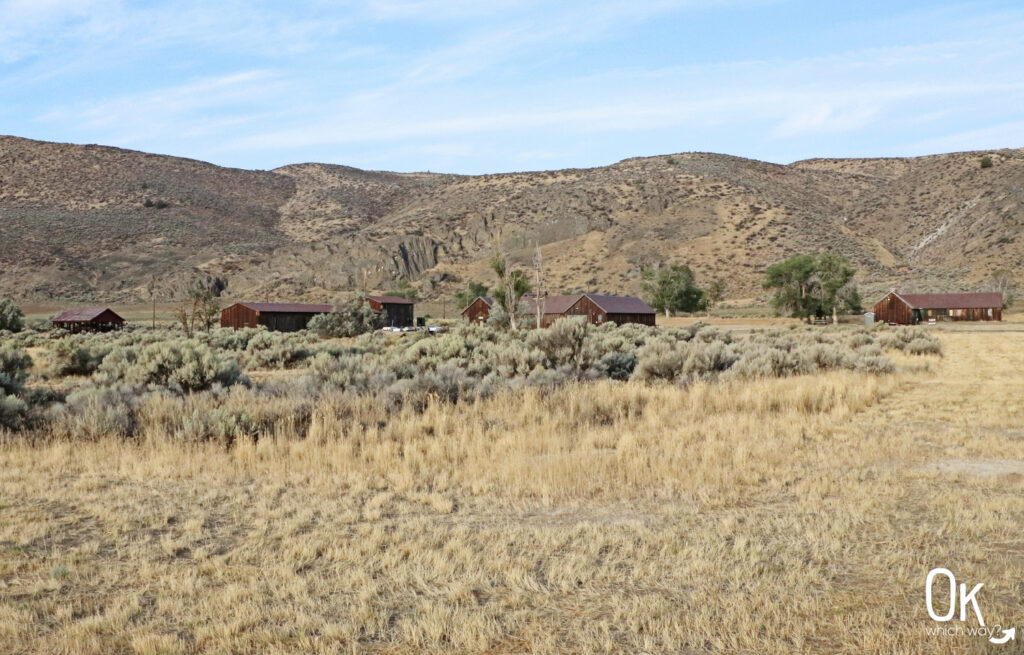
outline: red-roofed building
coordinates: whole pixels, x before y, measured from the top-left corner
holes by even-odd
[[[74,332],[87,331],[101,332],[121,329],[125,323],[124,319],[110,309],[105,307],[84,308],[70,309],[64,311],[52,319],[52,326]]]
[[[305,329],[313,316],[331,312],[334,308],[330,305],[319,304],[285,303],[240,302],[230,306],[221,311],[221,327],[242,328],[263,326],[272,331],[291,332]]]
[[[900,293],[893,290],[874,306],[875,320],[892,324],[914,325],[931,320],[940,321],[1001,321],[1003,302],[1002,294],[997,292],[975,293],[942,293],[912,294]]]

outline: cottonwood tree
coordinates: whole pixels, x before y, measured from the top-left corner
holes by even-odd
[[[463,309],[473,302],[477,298],[483,296],[487,296],[489,292],[489,288],[487,285],[477,281],[470,281],[466,290],[457,292],[454,297],[457,305],[460,309]]]
[[[712,308],[723,300],[727,286],[725,281],[720,279],[715,279],[708,287],[705,291],[705,304],[708,317]]]
[[[647,301],[654,309],[665,312],[666,317],[670,316],[672,311],[692,313],[705,307],[705,293],[696,286],[694,274],[687,265],[674,264],[654,270],[648,270],[643,273],[643,287]]]
[[[24,321],[24,314],[18,306],[12,299],[4,298],[0,300],[0,331],[18,332],[23,329]]]
[[[415,287],[412,286],[408,279],[403,278],[398,282],[397,286],[387,291],[385,295],[405,298],[412,301],[416,301],[418,293]]]
[[[763,288],[775,290],[771,303],[778,312],[810,321],[811,317],[831,314],[834,322],[838,322],[837,312],[858,312],[861,308],[860,295],[852,281],[856,271],[845,257],[829,253],[816,254],[799,254],[768,268]]]
[[[1013,304],[1016,288],[1016,282],[1012,272],[1005,269],[1001,269],[996,271],[991,275],[987,285],[991,291],[1000,293],[1002,296],[1004,309],[1008,308]]]
[[[191,337],[198,327],[209,332],[215,324],[220,314],[219,288],[209,286],[199,282],[194,282],[188,289],[184,298],[180,301],[175,309],[175,318],[181,325],[187,337]]]
[[[384,326],[386,316],[382,313],[375,312],[362,297],[348,297],[336,303],[332,312],[324,314],[317,314],[309,321],[308,329],[322,337],[329,338],[352,337],[379,329]]]
[[[495,300],[508,316],[510,326],[512,330],[518,329],[518,319],[520,312],[520,302],[525,294],[531,290],[530,283],[524,270],[511,268],[505,256],[499,253],[492,260],[491,265],[499,280],[498,287],[492,292]]]

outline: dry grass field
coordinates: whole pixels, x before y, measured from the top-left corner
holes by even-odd
[[[387,410],[369,400],[344,412],[326,405],[315,408],[308,438],[263,438],[256,444],[182,446],[153,432],[130,444],[117,439],[27,444],[12,439],[0,447],[0,652],[7,653],[732,653],[925,653],[1020,652],[976,636],[928,636],[924,578],[932,567],[949,567],[962,582],[986,584],[978,597],[987,625],[1021,626],[1024,573],[1024,333],[939,330],[945,356],[894,356],[897,372],[878,376],[846,371],[788,378],[674,385],[601,382],[510,392],[463,405],[433,403],[425,411]]]

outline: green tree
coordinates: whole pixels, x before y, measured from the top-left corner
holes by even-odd
[[[0,331],[20,332],[24,325],[24,315],[20,308],[10,299],[4,298],[0,300]]]
[[[514,330],[518,329],[519,305],[524,295],[530,291],[531,287],[526,274],[523,270],[510,268],[504,255],[498,254],[492,260],[491,265],[499,280],[499,285],[493,292],[493,296],[498,305],[505,311],[509,319],[509,326]]]
[[[488,295],[489,291],[489,287],[481,282],[474,281],[470,281],[466,290],[460,291],[455,294],[455,300],[459,309],[463,309],[473,302],[476,298]]]
[[[184,296],[175,309],[175,317],[182,327],[187,337],[191,337],[197,328],[201,328],[209,332],[216,323],[220,315],[220,306],[219,295],[224,287],[219,280],[213,283],[208,280],[194,280],[188,287]]]
[[[400,297],[415,301],[417,298],[417,291],[411,284],[408,279],[404,278],[398,282],[396,287],[386,292],[386,295]]]
[[[727,286],[725,281],[720,279],[715,279],[709,286],[705,293],[706,307],[709,316],[712,308],[716,305],[721,302],[724,297]]]
[[[324,314],[315,315],[308,323],[308,329],[325,338],[351,337],[378,329],[384,326],[386,316],[382,313],[377,313],[361,298],[351,298],[338,303],[332,312]]]
[[[824,316],[831,313],[835,321],[838,312],[855,312],[861,309],[861,296],[852,282],[855,270],[844,257],[829,253],[816,254],[799,254],[768,268],[763,286],[775,291],[771,302],[776,311],[809,321],[812,316]]]
[[[990,168],[994,165],[991,157],[986,155],[981,158],[980,164],[981,168]]]
[[[647,301],[653,308],[659,311],[664,311],[666,316],[670,316],[672,311],[692,313],[705,307],[705,293],[696,286],[693,271],[686,265],[673,264],[656,270],[644,271],[643,276],[644,281],[643,287]]]

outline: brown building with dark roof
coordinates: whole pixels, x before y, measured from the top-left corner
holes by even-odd
[[[549,295],[538,298],[534,297],[524,297],[521,304],[525,310],[522,320],[523,327],[536,328],[536,316],[538,302],[541,310],[541,327],[548,327],[559,319],[564,317],[569,309],[581,298],[583,294],[574,294],[572,295]]]
[[[390,296],[367,295],[366,300],[374,312],[386,314],[385,325],[392,327],[412,327],[414,323],[414,302],[404,297]]]
[[[125,323],[124,319],[110,309],[105,307],[69,309],[64,311],[52,319],[52,326],[74,332],[89,331],[101,332],[121,329]]]
[[[494,304],[493,298],[486,296],[479,296],[461,312],[462,317],[469,323],[482,324],[486,323],[490,315],[490,311]]]
[[[559,295],[544,296],[540,298],[524,297],[521,305],[524,312],[520,320],[523,327],[531,328],[536,327],[536,314],[539,303],[541,311],[541,327],[548,327],[559,319],[570,316],[584,316],[589,323],[597,325],[609,322],[622,323],[636,323],[655,326],[656,311],[640,299],[630,296],[619,296],[595,294],[587,294]],[[481,323],[486,322],[494,305],[493,299],[486,297],[479,297],[462,312],[463,317],[470,322]]]
[[[607,322],[613,322],[617,324],[632,323],[654,326],[656,318],[656,311],[640,299],[635,297],[593,294],[583,294],[573,305],[566,310],[565,315],[581,315],[586,316],[589,323],[600,325]]]
[[[893,290],[874,306],[875,320],[893,324],[914,325],[931,320],[940,321],[1001,321],[1003,299],[1001,293],[953,293],[903,294]]]
[[[230,306],[221,311],[221,327],[240,328],[263,326],[272,331],[291,332],[305,329],[313,316],[331,312],[334,308],[330,305],[294,303],[277,303],[241,302]]]

